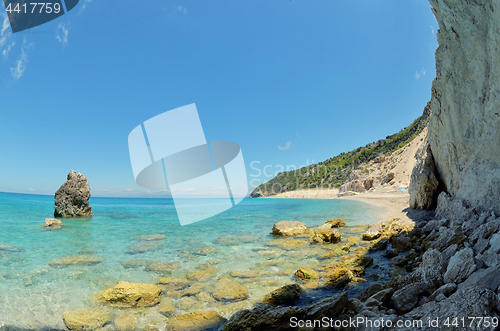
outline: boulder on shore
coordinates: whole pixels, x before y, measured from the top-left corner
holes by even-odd
[[[59,188],[55,194],[55,206],[54,217],[88,217],[93,215],[91,206],[88,201],[91,195],[90,192],[90,187],[88,183],[87,178],[80,173],[77,174],[75,171],[71,170],[67,177],[67,181]]]

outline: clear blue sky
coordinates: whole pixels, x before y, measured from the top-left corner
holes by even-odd
[[[270,180],[267,176],[253,177],[258,173],[249,165],[256,160],[253,167],[299,165],[321,161],[397,132],[419,116],[430,97],[431,83],[435,75],[436,22],[428,2],[421,0],[357,0],[353,1],[311,0],[118,1],[82,0],[74,10],[51,22],[25,32],[12,34],[7,20],[0,28],[0,191],[42,194],[53,194],[64,181],[71,168],[88,176],[94,196],[142,196],[146,193],[134,181],[128,152],[127,137],[131,130],[143,121],[168,110],[196,102],[207,140],[229,140],[241,145],[249,179]],[[5,19],[5,8],[0,4],[0,19]]]

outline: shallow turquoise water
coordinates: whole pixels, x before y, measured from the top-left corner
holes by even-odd
[[[216,263],[220,276],[235,270],[249,270],[270,259],[269,255],[258,254],[272,238],[269,233],[274,223],[285,220],[303,221],[308,227],[322,225],[326,220],[343,217],[349,225],[365,225],[377,221],[378,210],[364,203],[345,200],[259,199],[246,199],[234,208],[204,221],[181,227],[171,199],[90,198],[95,217],[88,219],[63,219],[64,226],[60,229],[44,229],[44,219],[53,215],[53,197],[21,194],[0,193],[0,244],[20,247],[20,251],[0,250],[0,325],[13,325],[28,328],[56,327],[63,328],[62,313],[65,308],[90,306],[92,293],[106,288],[121,280],[136,282],[155,282],[159,275],[142,268],[124,268],[120,262],[125,260],[144,259],[151,261],[180,262],[181,268],[173,271],[174,276],[183,277],[182,272],[192,270],[202,263]],[[104,258],[102,263],[88,266],[51,267],[49,263],[60,256],[88,254]],[[156,250],[130,255],[130,246],[138,242],[135,237],[153,234],[163,234],[167,236]],[[296,268],[299,261],[303,265],[318,263],[312,257],[292,251],[279,250],[274,253],[283,259],[280,268]],[[251,303],[280,284],[288,282],[290,276],[272,276],[277,283],[272,287],[259,286],[249,287]],[[207,255],[195,255],[191,251],[204,247],[215,247],[216,251]],[[231,245],[216,239],[221,237],[230,237],[238,242],[238,238],[247,237],[241,244]],[[272,266],[265,270],[270,275],[277,274],[278,268]]]

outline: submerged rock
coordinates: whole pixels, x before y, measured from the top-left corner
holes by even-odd
[[[186,275],[189,280],[194,281],[202,282],[207,280],[213,277],[217,274],[219,270],[215,267],[208,264],[201,264],[193,271],[188,272]]]
[[[47,227],[58,228],[62,226],[62,221],[57,219],[51,218],[46,218],[44,227]]]
[[[146,307],[155,305],[160,302],[161,294],[161,290],[157,285],[142,283],[133,283],[122,281],[117,285],[102,292],[99,298],[101,302],[117,307],[123,308],[130,307]]]
[[[0,244],[0,251],[2,251],[17,252],[22,251],[22,248],[14,246],[8,245]]]
[[[67,180],[58,190],[55,194],[55,206],[54,217],[88,217],[93,215],[91,206],[88,201],[91,195],[90,192],[90,187],[88,183],[87,178],[80,173],[77,174],[75,171],[71,170],[67,176]]]
[[[104,308],[98,307],[89,309],[79,308],[70,309],[63,311],[63,320],[68,329],[73,330],[80,331],[98,329],[111,322],[112,316],[110,310]]]
[[[82,254],[80,255],[73,255],[61,257],[56,259],[49,263],[50,266],[59,266],[80,265],[91,265],[99,263],[105,260],[104,259],[104,258],[91,255]]]
[[[290,236],[304,233],[306,230],[306,226],[304,223],[297,221],[282,221],[275,224],[274,225],[271,234],[275,235],[276,236]]]
[[[139,254],[144,253],[149,251],[153,251],[157,249],[165,243],[164,241],[154,240],[152,241],[140,241],[135,243],[130,246],[128,251],[126,252],[129,254]]]
[[[166,317],[171,317],[177,310],[177,308],[173,305],[171,301],[161,301],[159,305],[157,306],[158,310],[159,313]]]
[[[236,301],[240,301],[248,299],[249,295],[247,287],[242,285],[235,280],[228,278],[223,278],[215,283],[214,290],[212,294],[214,298],[218,301],[231,302]]]
[[[136,237],[132,240],[145,241],[150,241],[159,240],[167,238],[167,236],[162,234],[152,234],[150,235],[145,235],[137,237]]]
[[[121,316],[117,318],[113,321],[114,330],[117,331],[132,331],[137,329],[137,324],[135,319],[131,316],[128,316],[124,315],[126,316]]]
[[[145,269],[146,271],[150,271],[155,272],[162,274],[167,274],[171,272],[172,270],[176,269],[181,268],[181,264],[177,262],[170,262],[154,261],[149,264]]]
[[[166,326],[166,331],[182,331],[205,330],[215,330],[224,323],[225,319],[219,315],[216,311],[196,311],[196,312],[181,314],[169,319]]]

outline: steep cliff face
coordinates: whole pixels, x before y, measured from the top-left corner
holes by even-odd
[[[443,184],[443,189],[455,197],[461,199],[476,207],[493,210],[500,214],[500,0],[429,0],[440,27],[438,34],[439,47],[436,51],[436,78],[433,83],[431,107],[432,113],[429,123],[429,141],[439,177]]]

